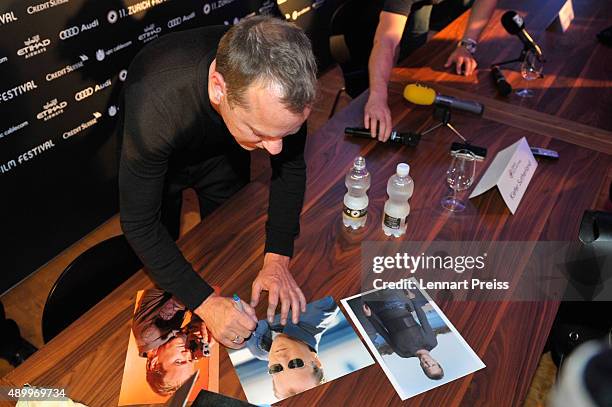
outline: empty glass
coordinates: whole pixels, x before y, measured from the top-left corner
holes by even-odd
[[[521,64],[521,76],[528,82],[525,88],[517,90],[516,94],[521,97],[532,97],[534,94],[533,90],[528,88],[527,86],[531,80],[537,79],[542,77],[543,66],[543,62],[537,55],[534,51],[530,50],[526,52],[524,61]]]
[[[441,202],[443,208],[453,212],[460,212],[465,209],[465,205],[461,200],[457,198],[457,192],[466,190],[473,184],[475,173],[475,156],[470,150],[458,150],[453,156],[452,161],[446,173],[446,181],[451,189],[452,194],[443,198]]]

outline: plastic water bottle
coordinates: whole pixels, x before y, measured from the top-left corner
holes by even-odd
[[[352,167],[345,177],[345,184],[347,188],[347,192],[344,196],[343,214],[342,214],[344,226],[354,229],[359,229],[365,225],[367,218],[367,209],[369,201],[367,194],[370,184],[370,175],[366,168],[365,158],[360,156],[355,159]]]
[[[406,221],[410,211],[410,207],[408,201],[413,194],[414,186],[413,180],[409,175],[410,168],[408,164],[402,163],[397,165],[396,174],[390,177],[387,186],[387,193],[389,197],[384,206],[384,214],[382,224],[383,231],[387,236],[391,236],[399,237],[406,232]]]

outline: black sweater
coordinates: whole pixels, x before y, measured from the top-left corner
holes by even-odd
[[[215,56],[218,43],[227,27],[204,27],[165,35],[141,50],[130,65],[128,78],[125,85],[123,141],[120,161],[119,180],[121,226],[128,240],[145,265],[156,284],[174,295],[191,309],[195,309],[214,291],[196,272],[184,257],[160,220],[160,214],[164,183],[175,174],[201,161],[223,154],[239,146],[219,116],[210,104],[208,96],[208,69]],[[303,157],[306,131],[305,124],[298,133],[283,138],[283,152],[271,157],[272,175],[270,188],[265,251],[288,256],[293,255],[293,240],[299,232],[299,218],[303,201],[306,178],[306,165]]]

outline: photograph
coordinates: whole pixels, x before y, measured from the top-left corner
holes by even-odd
[[[162,404],[168,402],[182,385],[197,373],[197,379],[187,400],[193,401],[201,389],[218,392],[219,372],[219,346],[208,333],[203,321],[186,309],[184,305],[170,294],[158,289],[138,290],[130,335],[118,406],[145,404]]]
[[[285,326],[280,324],[280,315],[276,315],[272,323],[265,320],[258,321],[257,327],[244,348],[237,350],[228,350],[231,361],[235,368],[249,403],[261,406],[271,404],[356,371],[374,363],[374,361],[332,297],[328,296],[308,304],[305,313],[300,314],[300,321],[293,325],[290,315]]]
[[[370,291],[340,300],[402,400],[409,398],[484,368],[484,364],[425,291],[419,290],[398,290],[387,289]]]

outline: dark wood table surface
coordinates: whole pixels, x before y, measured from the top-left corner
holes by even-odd
[[[445,172],[450,162],[448,147],[453,138],[449,131],[439,130],[424,137],[417,148],[401,148],[368,140],[344,138],[343,127],[360,125],[366,95],[361,95],[309,139],[307,145],[308,179],[306,197],[301,219],[301,231],[290,267],[309,301],[331,294],[337,300],[360,292],[360,246],[363,241],[388,241],[380,226],[387,180],[398,162],[409,162],[415,183],[407,234],[402,239],[416,241],[451,240],[504,241],[575,240],[583,210],[595,208],[611,210],[606,195],[612,176],[612,157],[596,128],[596,138],[590,138],[580,129],[568,128],[564,136],[525,124],[531,117],[520,110],[512,119],[496,116],[480,118],[457,113],[452,121],[476,143],[489,149],[488,161],[477,166],[478,178],[496,153],[525,135],[530,144],[558,150],[562,158],[555,162],[540,162],[516,215],[511,215],[498,193],[489,193],[473,200],[467,214],[451,215],[440,208],[439,201],[446,193]],[[484,405],[513,406],[522,404],[558,306],[557,302],[440,302],[440,307],[488,367],[482,370],[408,400],[404,404],[429,406],[448,405]],[[91,406],[115,406],[118,400],[136,291],[150,287],[150,280],[142,270],[134,276],[5,378],[7,383],[65,387],[70,397]],[[221,286],[221,293],[249,298],[252,281],[262,264],[268,192],[267,181],[260,179],[251,183],[178,242],[187,258],[209,283]],[[304,406],[329,405],[389,406],[403,405],[379,365],[374,365],[289,399],[279,405]],[[369,217],[366,227],[357,233],[349,233],[341,224],[341,202],[345,192],[344,177],[356,155],[365,155],[372,178]],[[398,82],[390,86],[390,104],[397,129],[423,129],[432,124],[431,108],[416,107],[403,100],[401,93],[403,82]],[[245,398],[226,352],[221,351],[220,392],[240,398]],[[524,108],[551,121],[559,120],[564,126],[570,122],[546,112]],[[511,276],[498,276],[509,279],[521,278],[519,266]],[[574,138],[581,146],[568,143],[565,136]],[[266,315],[263,304],[258,309],[258,315]]]
[[[564,133],[569,130],[588,140],[592,134],[592,127],[601,129],[600,135],[608,144],[612,138],[612,49],[596,41],[596,33],[612,25],[612,9],[608,0],[573,0],[575,19],[565,33],[546,29],[564,2],[563,0],[500,0],[491,20],[483,32],[476,55],[479,65],[477,74],[466,77],[458,75],[449,68],[444,68],[444,63],[462,36],[468,17],[467,12],[433,37],[429,43],[404,60],[393,73],[392,80],[404,84],[418,81],[433,85],[443,94],[481,101],[499,115],[522,115],[529,126],[548,126],[549,130]],[[531,81],[527,85],[536,92],[533,98],[521,98],[513,93],[507,97],[499,97],[490,75],[490,64],[518,57],[523,46],[518,38],[507,33],[500,23],[501,17],[508,10],[515,10],[524,17],[527,30],[541,47],[545,57],[544,78]],[[520,74],[520,64],[516,63],[503,70],[508,81],[516,89],[526,85]],[[569,128],[559,125],[557,118],[566,119]],[[581,139],[573,138],[572,142],[582,143]]]

